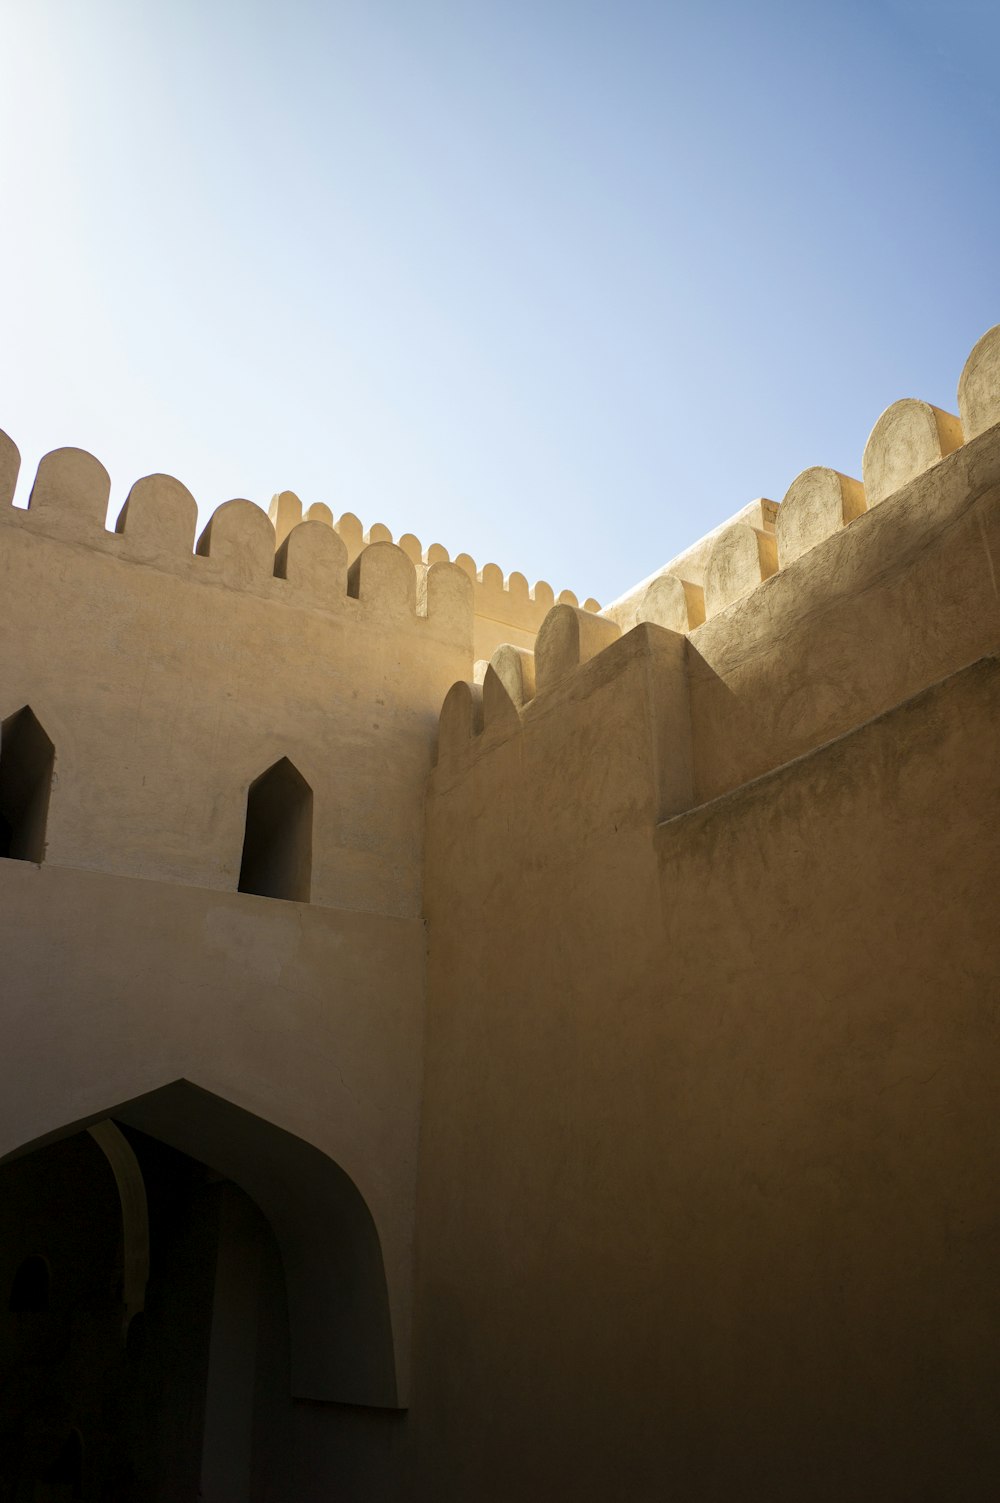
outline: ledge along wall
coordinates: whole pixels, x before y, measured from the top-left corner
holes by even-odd
[[[718,533],[703,556],[704,623],[679,621],[691,595],[655,581],[594,619],[559,606],[541,628],[533,655],[500,650],[480,683],[454,685],[445,703],[428,810],[429,1003],[419,1201],[414,1461],[420,1499],[767,1500],[991,1496],[1000,1462],[994,1407],[1000,1303],[995,1272],[1000,1134],[996,1121],[1000,776],[1000,426],[997,330],[969,361],[992,371],[984,418],[956,451],[920,403],[875,425],[864,471],[895,488],[859,507],[831,470],[801,483],[787,522],[757,510]],[[673,618],[673,628],[641,620],[623,635],[618,610]]]
[[[472,587],[462,569],[442,562],[418,575],[403,551],[381,541],[363,549],[351,566],[337,532],[314,519],[293,528],[278,549],[268,516],[245,500],[218,508],[194,551],[195,501],[176,479],[153,475],[133,486],[114,533],[104,530],[109,480],[98,460],[79,450],[58,450],[41,461],[27,510],[11,506],[18,452],[7,438],[0,441],[1,721],[28,704],[56,749],[43,865],[0,860],[0,904],[8,1029],[0,1107],[0,1152],[9,1152],[183,1078],[306,1141],[330,1157],[353,1181],[376,1222],[391,1306],[396,1373],[375,1381],[359,1357],[355,1379],[311,1377],[302,1396],[380,1405],[405,1399],[424,994],[421,876],[424,792],[442,695],[472,668]],[[249,785],[284,756],[312,789],[311,892],[308,904],[237,892]]]

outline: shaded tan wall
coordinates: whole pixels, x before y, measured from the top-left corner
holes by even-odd
[[[1000,680],[995,659],[977,664],[859,730],[707,806],[656,825],[661,782],[656,628],[638,628],[525,711],[519,727],[472,746],[464,773],[454,760],[435,773],[428,823],[429,1015],[418,1227],[417,1374],[411,1417],[418,1497],[430,1499],[804,1499],[990,1498],[1000,1459],[993,1413],[998,1373],[996,1023],[1000,950],[995,921],[1000,773],[995,752]]]
[[[424,933],[419,921],[355,913],[13,861],[0,861],[0,953],[4,955],[6,1028],[0,1113],[0,1156],[66,1126],[104,1116],[118,1105],[182,1078],[298,1136],[328,1155],[352,1178],[368,1205],[380,1236],[388,1286],[400,1393],[404,1395],[408,1373],[413,1214],[421,1068]],[[374,1401],[362,1384],[345,1398]]]
[[[302,523],[276,558],[270,523],[244,501],[221,508],[193,556],[193,501],[165,476],[133,490],[122,532],[103,530],[102,469],[77,450],[50,456],[28,512],[0,508],[0,719],[29,703],[57,748],[45,865],[0,861],[0,907],[9,1039],[0,1079],[0,1154],[183,1078],[312,1144],[346,1170],[372,1212],[385,1258],[401,1396],[407,1375],[418,1125],[421,1129],[415,1387],[410,1415],[325,1404],[295,1406],[295,1498],[347,1495],[446,1499],[661,1498],[987,1497],[998,1460],[987,1411],[996,1388],[992,1116],[996,975],[997,672],[1000,434],[984,433],[686,636],[644,624],[563,675],[540,671],[536,696],[518,708],[487,678],[485,732],[462,742],[454,714],[430,788],[424,873],[424,797],[442,699],[473,668],[473,595],[465,566],[416,571],[405,553],[382,541],[361,552],[348,582],[342,539],[325,522]],[[279,902],[236,893],[247,786],[282,755],[295,762],[315,794],[311,904]],[[424,1071],[424,911],[430,926],[429,1008]]]
[[[64,449],[42,460],[28,511],[0,505],[0,720],[29,704],[56,747],[44,866],[0,859],[0,909],[7,1039],[0,1071],[0,1155],[178,1079],[187,1079],[305,1140],[345,1169],[369,1207],[381,1240],[392,1311],[399,1395],[405,1395],[424,997],[424,941],[420,915],[424,792],[443,694],[472,668],[472,585],[460,568],[441,563],[418,578],[406,554],[386,542],[364,549],[348,576],[344,544],[321,522],[296,527],[276,558],[269,519],[246,501],[218,509],[194,554],[194,500],[170,477],[150,477],[133,488],[117,534],[103,528],[108,478],[92,455]],[[237,893],[248,785],[282,756],[291,759],[313,791],[311,901],[294,903]],[[364,1384],[343,1398],[381,1402]]]

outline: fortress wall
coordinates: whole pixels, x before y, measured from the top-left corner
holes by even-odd
[[[895,403],[872,430],[859,481],[818,469],[799,477],[781,505],[760,501],[607,612],[419,544],[279,497],[275,524],[244,500],[220,507],[193,552],[195,502],[176,480],[150,476],[133,488],[115,534],[103,528],[109,478],[92,455],[63,449],[42,462],[27,512],[11,507],[17,450],[0,435],[0,720],[30,703],[57,752],[44,865],[0,859],[9,1031],[0,1153],[183,1079],[316,1146],[349,1174],[375,1219],[388,1279],[398,1384],[300,1391],[299,1398],[346,1401],[329,1427],[301,1405],[300,1496],[320,1496],[339,1465],[360,1495],[373,1486],[438,1500],[662,1499],[665,1486],[688,1503],[923,1494],[978,1501],[995,1479],[995,1074],[998,642],[1000,329],[974,350],[958,392],[961,421],[920,402]],[[281,756],[292,759],[314,793],[311,903],[236,893],[248,785]],[[415,1393],[408,1419],[390,1413],[406,1396],[418,1126],[420,1157]],[[306,1181],[286,1186],[310,1220]]]
[[[1000,645],[1000,602],[996,575],[1000,562],[1000,426],[995,426],[919,476],[691,631],[688,650],[696,802],[704,802],[842,734]]]
[[[0,719],[30,703],[56,748],[56,777],[49,805],[47,862],[233,890],[239,877],[248,784],[285,755],[313,789],[312,902],[409,916],[418,914],[423,787],[430,763],[438,709],[450,682],[472,671],[472,590],[462,570],[444,562],[417,574],[404,552],[382,541],[364,549],[350,567],[337,534],[319,520],[306,521],[289,533],[278,554],[268,517],[247,501],[229,502],[215,513],[193,554],[194,502],[170,477],[149,477],[132,489],[116,534],[103,529],[108,479],[96,459],[64,449],[42,461],[28,510],[0,506],[0,577],[5,631],[0,636]]]
[[[4,1064],[0,1108],[0,1156],[95,1119],[175,1081],[187,1081],[305,1141],[337,1163],[358,1188],[375,1222],[385,1270],[396,1372],[395,1399],[405,1404],[409,1375],[413,1224],[424,1011],[424,930],[419,920],[335,909],[43,864],[0,859],[0,952],[3,956]],[[296,1388],[299,1397],[381,1405],[395,1401],[368,1376],[365,1360],[334,1350],[332,1357],[344,1386]],[[311,1336],[318,1343],[337,1339],[324,1326],[322,1280],[307,1290],[312,1303]],[[325,1244],[320,1258],[334,1268],[335,1250]],[[194,1153],[212,1164],[209,1150]]]
[[[417,1364],[414,1397],[417,1498],[459,1500],[633,1498],[634,1394],[627,1344],[613,1357],[609,1348],[622,1332],[617,1293],[605,1285],[601,1266],[618,1268],[618,1134],[630,1088],[619,1064],[625,1037],[634,1029],[634,993],[653,969],[660,924],[654,831],[658,801],[652,656],[664,632],[640,626],[528,706],[516,727],[492,714],[472,747],[447,737],[447,706],[429,801],[426,894],[429,949],[427,1046],[418,1210]],[[617,1427],[615,1467],[595,1466],[595,1446]],[[614,1057],[619,1086],[594,1095],[593,1074]],[[583,1197],[604,1227],[580,1218]]]
[[[42,460],[27,511],[11,506],[17,450],[0,442],[0,721],[29,705],[56,749],[43,864],[0,858],[6,1032],[1,1155],[184,1079],[303,1139],[350,1175],[376,1224],[388,1287],[396,1381],[372,1383],[363,1366],[345,1385],[311,1384],[299,1396],[380,1405],[405,1402],[424,998],[421,880],[425,782],[432,758],[440,703],[449,684],[472,670],[472,588],[463,570],[442,561],[418,572],[403,550],[376,540],[350,563],[339,535],[315,517],[289,530],[279,548],[267,515],[240,499],[218,508],[195,548],[194,498],[171,476],[147,477],[132,488],[115,533],[104,529],[109,480],[99,461],[79,450],[60,450]],[[313,789],[310,902],[238,893],[249,785],[285,756]]]
[[[479,566],[468,553],[458,553],[453,561],[472,581],[474,613],[474,655],[477,660],[486,660],[504,642],[530,648],[545,616],[557,598],[550,584],[540,580],[531,588],[526,577],[516,570],[506,576],[495,562]],[[368,530],[352,512],[335,519],[329,507],[317,502],[305,509],[296,494],[287,491],[273,496],[269,512],[280,545],[292,527],[304,519],[318,520],[335,529],[345,546],[351,563],[366,545],[374,541],[393,542],[393,534],[384,523],[375,523]],[[414,564],[419,576],[434,563],[451,561],[447,548],[436,542],[425,548],[418,537],[407,532],[398,538],[398,546]],[[560,602],[579,604],[576,594],[565,589],[557,596]],[[584,608],[595,613],[600,609],[597,600],[587,599]]]
[[[504,644],[510,644],[529,650],[533,648],[538,629],[550,607],[545,606],[537,612],[537,625],[532,621],[523,621],[518,624],[477,614],[475,621],[474,653],[477,661],[489,660],[497,649]]]
[[[758,500],[599,613],[623,632],[647,620],[689,637],[694,802],[709,800],[852,728],[999,644],[997,575],[1000,539],[1000,324],[983,335],[968,357],[957,385],[957,416],[912,397],[895,402],[878,418],[864,446],[860,480],[816,466],[798,475],[780,503]]]
[[[879,419],[865,449],[866,487],[830,470],[809,469],[794,482],[780,508],[760,500],[683,556],[683,573],[662,572],[597,615],[558,603],[547,615],[529,652],[520,643],[496,649],[489,665],[477,666],[478,699],[456,688],[444,703],[438,763],[458,767],[474,762],[497,736],[513,735],[535,715],[554,713],[553,691],[591,660],[616,650],[611,645],[643,623],[663,629],[675,645],[662,651],[661,716],[656,722],[663,816],[709,801],[848,732],[1000,645],[1000,325],[976,345],[963,373],[959,404],[966,416],[966,442],[959,420],[915,400],[896,403]]]
[[[996,1382],[995,1186],[1000,1148],[995,1120],[997,931],[1000,668],[984,659],[839,739],[720,799],[656,825],[658,688],[671,661],[672,634],[642,626],[606,647],[503,725],[495,711],[462,754],[456,727],[475,724],[492,689],[454,691],[428,812],[429,1009],[418,1222],[417,1365],[413,1411],[421,1499],[684,1499],[686,1503],[939,1495],[971,1502],[988,1496],[1000,1462],[991,1398]]]

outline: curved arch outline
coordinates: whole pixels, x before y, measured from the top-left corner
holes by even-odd
[[[270,1122],[186,1080],[179,1079],[82,1121],[71,1122],[3,1156],[8,1161],[112,1117],[202,1162],[241,1187],[257,1205],[272,1228],[280,1252],[288,1302],[292,1396],[299,1398],[379,1408],[400,1408],[388,1287],[379,1233],[365,1199],[351,1177],[321,1150]]]
[[[106,1158],[114,1174],[122,1210],[124,1257],[123,1295],[126,1308],[123,1338],[134,1315],[144,1309],[145,1291],[149,1276],[149,1223],[147,1198],[141,1168],[132,1147],[115,1123],[108,1118],[91,1125],[87,1130]]]

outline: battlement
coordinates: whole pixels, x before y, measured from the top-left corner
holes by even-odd
[[[799,1498],[810,1475],[822,1497],[979,1496],[1000,1455],[990,1397],[1000,1313],[992,1293],[997,1153],[994,1119],[1000,716],[1000,326],[980,340],[961,375],[957,416],[909,399],[883,413],[864,448],[859,479],[820,467],[798,475],[781,503],[759,499],[603,611],[526,579],[280,494],[269,517],[245,499],[221,504],[198,537],[195,498],[169,475],[138,480],[109,531],[107,471],[90,453],[61,448],[40,461],[27,508],[13,505],[20,455],[0,434],[0,913],[7,1022],[1,1114],[0,1276],[8,1292],[5,1478],[18,1492],[67,1473],[93,1494],[158,1484],[248,1495],[506,1499],[653,1497]],[[59,1426],[88,1466],[62,1469]]]
[[[848,731],[1000,646],[995,558],[1000,556],[1000,330],[997,325],[972,350],[959,380],[957,417],[912,398],[895,403],[878,419],[863,450],[861,481],[818,466],[795,478],[780,504],[759,499],[596,616],[557,603],[540,626],[533,654],[501,646],[472,682],[453,686],[441,711],[437,777],[446,783],[511,735],[551,718],[550,711],[585,695],[628,659],[618,640],[641,626],[659,632],[654,671],[661,677],[659,700],[667,719],[660,818],[710,800]]]
[[[27,508],[12,506],[21,460],[13,440],[0,431],[0,524],[35,531],[65,542],[100,549],[120,559],[176,573],[199,583],[223,585],[314,611],[359,611],[376,619],[424,621],[435,635],[466,642],[471,637],[473,592],[464,569],[440,559],[416,568],[409,553],[377,533],[352,550],[323,514],[327,509],[311,508],[307,519],[281,527],[279,537],[271,520],[256,504],[244,499],[228,500],[215,510],[196,541],[197,503],[182,482],[166,474],[145,476],[132,486],[111,533],[104,527],[111,481],[102,463],[84,450],[69,447],[49,452],[38,465]]]
[[[28,706],[56,750],[44,862],[235,892],[241,878],[249,788],[270,769],[289,764],[311,797],[311,904],[408,916],[419,911],[423,794],[438,712],[447,685],[473,667],[473,585],[463,569],[445,560],[417,568],[401,547],[371,540],[351,558],[344,540],[323,518],[311,517],[286,530],[280,545],[268,515],[246,499],[229,500],[214,511],[196,542],[197,506],[189,490],[171,475],[146,476],[133,485],[111,532],[105,524],[111,481],[99,459],[79,449],[59,449],[40,460],[26,509],[12,504],[19,466],[17,447],[6,435],[0,438],[0,590],[4,603],[0,721]]]
[[[760,497],[603,609],[602,614],[626,631],[643,619],[688,633],[874,507],[1000,420],[1000,325],[984,333],[969,356],[958,383],[957,416],[915,399],[898,400],[882,414],[869,435],[861,460],[861,481],[825,467],[810,467],[794,479],[780,503]]]
[[[421,664],[421,642],[438,644],[468,667],[445,700],[440,719],[440,762],[455,770],[574,691],[574,677],[638,625],[655,628],[684,647],[658,651],[680,686],[671,692],[688,770],[662,807],[666,815],[729,790],[918,691],[937,675],[996,647],[986,600],[977,615],[963,570],[993,522],[985,499],[979,544],[967,544],[965,511],[1000,479],[1000,330],[999,325],[979,339],[958,383],[957,416],[912,398],[896,402],[878,419],[863,450],[860,479],[815,466],[796,477],[780,503],[759,498],[604,610],[565,591],[556,600],[550,586],[458,555],[406,533],[395,543],[388,528],[315,505],[306,509],[291,491],[274,496],[270,517],[248,500],[230,500],[216,509],[196,541],[196,500],[177,479],[150,475],[133,484],[112,532],[104,526],[111,483],[103,464],[82,449],[58,449],[41,459],[26,509],[12,505],[21,460],[12,440],[0,434],[0,526],[8,530],[7,571],[25,568],[11,554],[12,535],[47,537],[58,545],[326,617],[415,634],[406,660]],[[948,635],[940,632],[942,583],[925,561],[938,555],[955,592]],[[346,650],[360,676],[364,654],[352,638]],[[105,600],[116,588],[109,575],[100,586]],[[882,615],[872,619],[874,599],[883,598]],[[902,615],[892,591],[910,601]]]
[[[274,495],[267,516],[250,500],[232,500],[217,508],[196,542],[197,504],[183,483],[167,475],[146,476],[133,486],[111,533],[104,527],[111,481],[101,461],[81,449],[54,450],[40,461],[27,509],[12,506],[21,463],[14,441],[0,431],[0,518],[75,542],[117,550],[119,556],[173,570],[187,567],[192,557],[210,561],[197,569],[197,577],[288,599],[308,608],[335,609],[344,599],[364,599],[396,616],[407,611],[421,618],[473,614],[473,659],[487,659],[502,641],[530,647],[547,612],[555,603],[580,604],[570,589],[557,595],[545,580],[532,586],[517,570],[505,576],[496,563],[479,566],[467,552],[453,559],[441,543],[426,547],[410,532],[395,541],[389,528],[379,522],[366,529],[352,512],[336,517],[323,502],[304,507],[293,491]],[[588,597],[583,608],[596,614],[600,603]],[[391,546],[393,555],[369,552]]]
[[[578,597],[569,589],[556,596],[552,586],[542,579],[532,587],[522,573],[515,571],[505,576],[498,564],[488,563],[479,568],[469,553],[458,553],[453,561],[472,581],[475,618],[475,659],[484,661],[503,641],[530,647],[548,611],[557,603],[579,606]],[[357,516],[348,512],[335,519],[330,507],[316,502],[304,510],[300,498],[289,490],[273,496],[269,511],[279,546],[292,528],[307,520],[318,520],[334,530],[344,542],[351,563],[365,547],[377,542],[393,543],[393,535],[388,527],[378,522],[366,530]],[[447,548],[436,542],[426,548],[413,533],[405,533],[395,541],[417,570],[452,561]],[[582,608],[594,614],[600,610],[599,601],[588,597]]]

